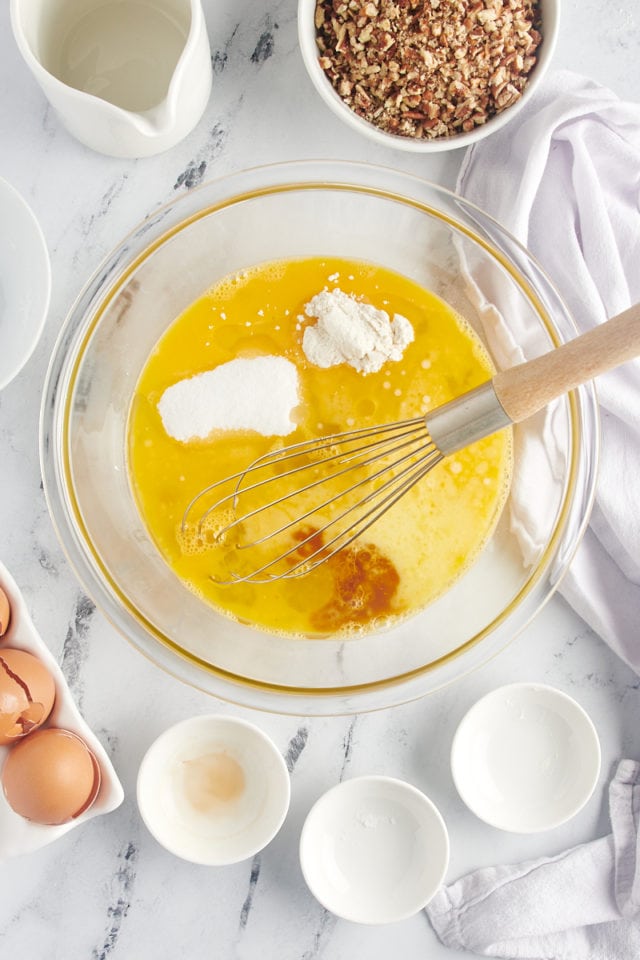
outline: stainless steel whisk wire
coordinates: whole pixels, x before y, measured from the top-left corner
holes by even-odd
[[[345,531],[340,531],[327,542],[323,543],[275,578],[301,576],[327,560],[355,540],[431,469],[442,456],[428,435],[423,416],[396,423],[340,433],[326,439],[303,441],[264,455],[251,463],[245,470],[208,486],[192,499],[183,516],[183,530],[194,506],[214,489],[233,480],[237,481],[233,491],[215,501],[203,514],[198,523],[199,534],[210,515],[227,503],[235,504],[241,495],[283,479],[336,461],[347,465],[242,514],[216,532],[216,539],[221,541],[233,528],[239,527],[254,517],[358,468],[364,468],[396,454],[402,454],[372,473],[368,473],[353,484],[324,500],[302,514],[250,542],[238,544],[237,549],[249,549],[257,546],[293,527],[298,527],[313,515],[352,494],[362,486],[373,484],[388,471],[392,475],[376,488],[306,535],[276,557],[254,570],[249,577],[232,574],[232,583],[248,579],[255,583],[258,575],[279,564],[336,525],[350,513],[369,505],[357,521],[348,527],[353,532],[345,539]],[[337,443],[345,444],[358,443],[373,437],[373,441],[314,460],[242,487],[243,480],[271,466],[299,458],[310,452],[317,454],[335,448]],[[264,581],[275,579],[270,574]]]

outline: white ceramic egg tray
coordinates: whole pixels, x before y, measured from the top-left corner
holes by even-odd
[[[78,817],[65,824],[52,826],[38,824],[25,819],[14,812],[8,804],[3,791],[0,786],[0,860],[39,849],[60,837],[72,829],[96,816],[113,811],[122,803],[124,792],[109,758],[100,742],[82,717],[74,702],[61,669],[35,628],[19,588],[5,566],[0,561],[0,585],[8,597],[11,608],[11,618],[7,632],[0,640],[0,649],[10,647],[24,650],[38,657],[55,679],[56,697],[52,713],[44,725],[67,729],[81,737],[95,755],[101,770],[101,783],[99,792],[93,805]],[[0,746],[0,774],[6,758],[11,748]]]

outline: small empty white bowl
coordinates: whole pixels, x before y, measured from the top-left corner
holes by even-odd
[[[49,257],[44,236],[34,214],[18,192],[8,183],[0,177],[0,341],[2,345],[0,352],[0,390],[8,385],[22,369],[30,357],[41,335],[49,307],[51,288],[51,273]]]
[[[263,849],[279,831],[288,810],[290,798],[290,778],[283,758],[268,736],[252,723],[222,715],[204,715],[191,718],[174,725],[157,738],[146,753],[139,770],[137,785],[137,801],[142,818],[152,835],[170,852],[190,862],[219,866],[243,861]]]
[[[300,861],[305,881],[318,901],[331,912],[345,919],[365,924],[384,924],[406,919],[421,910],[437,892],[446,872],[449,856],[449,842],[445,824],[437,808],[421,791],[404,781],[382,776],[369,776],[346,780],[328,791],[314,804],[306,819],[300,839]]]
[[[303,61],[314,87],[327,106],[342,120],[353,129],[381,145],[405,151],[427,154],[466,147],[482,139],[502,127],[512,119],[531,98],[546,73],[554,53],[559,30],[559,16],[560,0],[540,0],[543,40],[537,55],[537,62],[530,75],[521,97],[511,106],[489,118],[484,124],[476,126],[473,130],[451,136],[430,139],[401,136],[384,131],[359,115],[347,105],[333,87],[319,63],[319,53],[316,41],[315,15],[317,0],[298,0],[298,38]]]
[[[467,713],[459,725],[452,744],[451,765],[454,782],[463,801],[483,821],[502,830],[520,833],[535,833],[553,828],[567,821],[583,807],[592,795],[600,772],[601,754],[599,740],[592,722],[582,707],[568,695],[550,686],[530,683],[518,683],[496,689],[477,702]]]

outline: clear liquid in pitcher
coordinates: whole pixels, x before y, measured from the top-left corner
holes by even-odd
[[[67,4],[65,14],[57,19],[55,34],[50,44],[49,71],[67,85],[110,102],[128,111],[141,112],[158,105],[166,96],[176,66],[185,45],[190,23],[188,7],[182,23],[156,4],[133,0],[111,0],[78,15],[78,4]]]

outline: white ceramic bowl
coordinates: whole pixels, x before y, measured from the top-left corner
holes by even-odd
[[[537,61],[522,95],[514,104],[471,131],[453,136],[436,138],[429,140],[396,135],[385,132],[356,114],[343,100],[334,89],[320,65],[316,39],[315,14],[316,0],[298,0],[298,32],[300,49],[304,63],[315,88],[329,108],[354,130],[384,146],[416,153],[433,153],[469,146],[501,128],[520,111],[531,98],[543,79],[553,55],[558,37],[560,0],[540,0],[543,40],[537,55]]]
[[[463,718],[454,737],[451,755],[452,775],[459,793],[466,804],[482,821],[506,831],[521,833],[534,833],[553,828],[567,821],[583,807],[592,795],[600,773],[601,753],[597,733],[588,715],[578,703],[560,690],[542,684],[518,683],[496,689],[477,702]]]
[[[257,727],[245,721],[221,715],[204,715],[187,719],[166,730],[149,748],[140,766],[137,784],[137,801],[142,818],[152,835],[168,850],[181,858],[195,863],[218,866],[236,863],[251,857],[266,846],[280,829],[288,810],[290,798],[290,781],[285,762],[270,738]]]
[[[51,287],[51,273],[49,257],[44,236],[34,214],[18,192],[8,183],[0,177],[0,343],[0,390],[8,385],[22,369],[35,349],[43,329],[49,306]]]
[[[406,919],[421,910],[437,892],[446,872],[449,856],[449,841],[445,824],[435,805],[417,788],[403,781],[383,776],[367,776],[346,780],[325,793],[312,808],[305,822],[300,839],[300,860],[305,881],[318,901],[334,914],[349,920],[366,924],[383,924]]]

